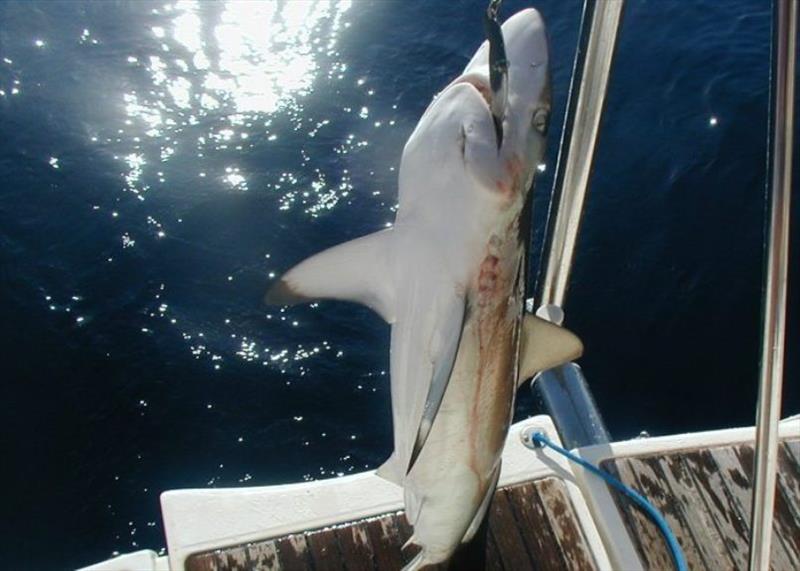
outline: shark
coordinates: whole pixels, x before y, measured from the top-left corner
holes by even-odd
[[[517,388],[536,373],[580,357],[584,348],[577,336],[560,326],[525,312],[527,249],[530,233],[533,181],[544,154],[551,104],[548,42],[543,18],[534,8],[518,12],[500,25],[489,11],[485,21],[487,40],[479,47],[462,73],[434,97],[404,146],[398,177],[399,202],[393,227],[333,247],[303,261],[283,275],[267,293],[266,302],[282,306],[325,298],[360,303],[374,310],[391,325],[390,372],[394,450],[376,474],[403,487],[405,514],[414,531],[407,545],[418,545],[419,551],[404,568],[409,571],[448,560],[462,544],[471,541],[485,517],[498,482],[503,448],[512,419]]]

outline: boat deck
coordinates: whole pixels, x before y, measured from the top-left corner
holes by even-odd
[[[562,481],[551,477],[498,489],[491,507],[488,523],[474,541],[482,550],[467,545],[457,556],[459,569],[532,569],[551,570],[596,568]],[[363,571],[370,570],[397,570],[415,554],[418,548],[408,548],[403,554],[400,549],[412,533],[403,512],[393,513],[324,529],[291,535],[191,556],[186,563],[186,571],[240,571],[256,569],[298,569]]]
[[[745,569],[747,562],[753,447],[750,443],[608,459],[601,464],[650,499],[666,517],[683,548],[691,569]],[[555,477],[548,477],[500,488],[494,498],[488,521],[472,545],[461,551],[451,569],[526,570],[597,569],[563,482]],[[401,511],[376,517],[197,554],[186,559],[186,571],[295,570],[397,570],[413,556],[415,547],[400,552],[411,531]],[[772,568],[778,571],[800,569],[800,439],[784,440],[780,448],[780,465],[772,557]],[[615,494],[627,527],[646,569],[673,569],[664,541],[653,524],[626,500]]]
[[[627,484],[644,494],[665,517],[680,543],[690,568],[713,571],[747,568],[754,451],[752,443],[611,459],[600,464]],[[779,466],[771,556],[772,570],[789,571],[800,569],[800,440],[782,440],[779,452]],[[616,494],[614,498],[624,514],[624,521],[647,569],[672,569],[672,563],[665,544],[654,524]]]

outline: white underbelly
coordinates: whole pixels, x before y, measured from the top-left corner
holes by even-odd
[[[436,545],[457,545],[474,519],[477,511],[492,484],[494,472],[498,465],[511,418],[515,388],[515,360],[514,331],[516,322],[502,319],[488,336],[485,322],[481,327],[477,320],[467,322],[450,382],[426,443],[404,485],[408,514],[418,536],[424,536],[429,547]]]
[[[460,465],[481,480],[489,478],[501,453],[511,414],[515,381],[513,371],[514,350],[511,334],[503,335],[505,342],[499,339],[490,346],[482,346],[487,340],[481,338],[477,322],[466,323],[454,369],[440,408],[418,462],[420,469],[415,468],[410,475],[421,487],[442,476],[442,471]]]

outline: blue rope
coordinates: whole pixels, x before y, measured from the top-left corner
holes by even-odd
[[[665,539],[677,570],[682,571],[687,571],[688,569],[682,550],[668,524],[660,512],[641,495],[634,490],[627,486],[610,474],[552,442],[542,432],[536,432],[531,437],[534,444],[538,447],[547,446],[601,478],[607,483],[621,492],[628,498],[645,511],[658,527]]]

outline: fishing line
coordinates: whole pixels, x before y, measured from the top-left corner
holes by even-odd
[[[548,447],[603,479],[606,483],[618,490],[645,512],[658,527],[666,542],[677,571],[688,571],[687,564],[681,548],[669,525],[661,513],[646,499],[640,494],[607,472],[552,442],[542,432],[536,432],[531,435],[531,440],[537,448]]]

